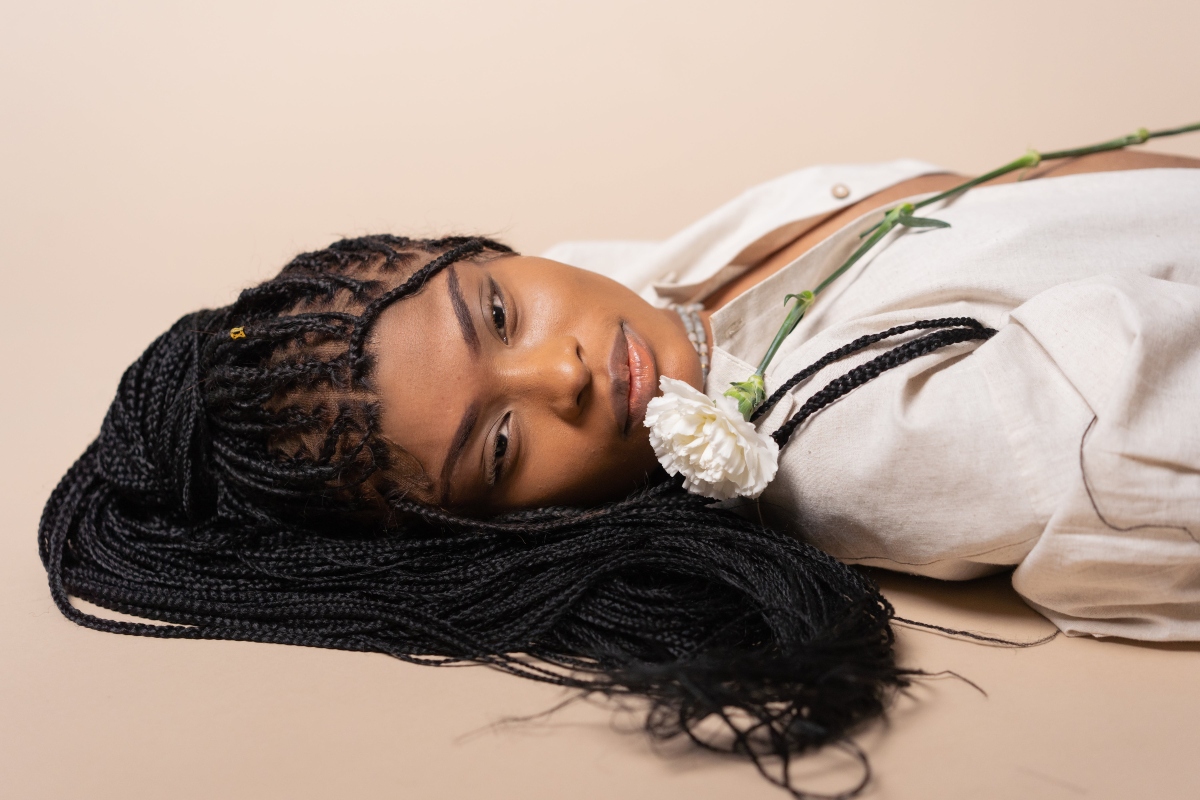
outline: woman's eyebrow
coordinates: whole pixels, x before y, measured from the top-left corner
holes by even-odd
[[[441,502],[443,506],[449,506],[451,497],[451,480],[455,467],[471,438],[479,415],[479,407],[477,403],[469,407],[461,420],[452,440],[440,474],[441,492]]]
[[[464,299],[456,271],[453,266],[448,268],[448,274],[447,289],[453,309],[465,342],[474,355],[478,355],[480,348],[480,342],[468,307]]]

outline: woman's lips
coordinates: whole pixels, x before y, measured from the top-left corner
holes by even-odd
[[[652,353],[644,339],[624,321],[618,329],[609,360],[610,387],[614,416],[619,430],[624,437],[643,423],[649,401],[655,396],[658,379],[656,363]]]
[[[629,347],[623,324],[618,327],[617,334],[610,352],[609,369],[611,400],[615,419],[618,430],[625,436],[628,429],[630,390]]]
[[[652,352],[643,338],[626,323],[621,326],[626,337],[629,383],[627,413],[624,428],[625,434],[640,426],[644,420],[648,404],[655,395],[658,381],[657,368]]]

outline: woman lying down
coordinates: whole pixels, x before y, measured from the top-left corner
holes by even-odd
[[[382,235],[346,240],[298,257],[227,307],[190,313],[159,337],[126,372],[99,434],[51,495],[38,537],[54,598],[65,616],[92,629],[159,637],[237,639],[378,652],[427,665],[474,662],[579,690],[649,699],[648,729],[750,754],[787,756],[841,738],[858,723],[882,713],[891,691],[914,674],[894,663],[890,605],[853,563],[963,580],[1005,569],[1026,601],[1068,634],[1164,640],[1200,640],[1200,172],[1194,159],[1116,151],[1045,165],[927,206],[942,226],[898,225],[816,299],[766,367],[764,413],[734,422],[776,442],[778,463],[735,499],[719,502],[660,466],[646,418],[665,414],[659,385],[716,398],[752,374],[788,312],[784,297],[815,288],[858,248],[888,210],[961,184],[963,178],[919,161],[807,168],[754,188],[662,243],[565,244],[537,259],[482,238],[411,239]],[[170,625],[109,621],[74,609],[67,595]],[[726,725],[715,739],[698,732],[706,718]]]

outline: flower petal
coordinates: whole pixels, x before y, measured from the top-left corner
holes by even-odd
[[[724,501],[736,496],[756,498],[776,475],[778,464],[778,446],[772,438],[760,433],[741,414],[734,399],[722,396],[715,401],[684,382],[663,376],[659,379],[662,396],[651,399],[644,422],[650,429],[650,441],[660,462],[670,475],[682,474],[687,491]]]

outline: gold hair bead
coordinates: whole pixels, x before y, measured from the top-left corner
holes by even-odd
[[[243,326],[239,326],[231,329],[229,334],[231,339],[234,340],[242,339],[246,338],[246,334]]]

